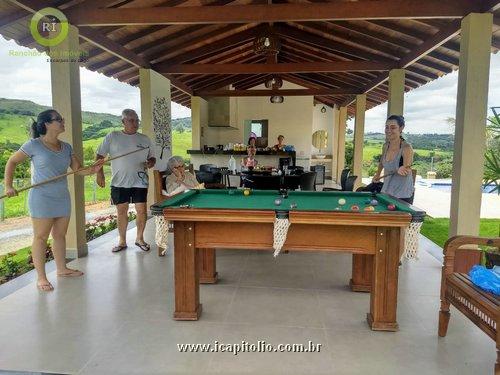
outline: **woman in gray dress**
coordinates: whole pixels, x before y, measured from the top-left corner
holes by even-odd
[[[392,115],[387,119],[385,127],[386,141],[383,147],[382,153],[376,174],[373,178],[373,182],[378,182],[383,169],[385,177],[381,192],[386,193],[409,203],[413,203],[414,193],[414,186],[411,166],[413,162],[413,150],[410,144],[406,142],[402,136],[402,132],[405,126],[404,116]]]
[[[66,176],[43,185],[32,188],[29,192],[28,203],[33,226],[33,235],[32,252],[33,260],[38,276],[37,287],[43,291],[53,290],[52,284],[48,281],[45,271],[45,253],[48,237],[52,233],[53,244],[52,249],[56,263],[58,276],[65,277],[82,276],[83,272],[66,267],[65,259],[66,249],[65,237],[70,219],[71,205]],[[66,173],[69,167],[73,170],[81,169],[83,163],[74,155],[71,145],[58,139],[59,135],[65,131],[64,120],[56,110],[47,110],[38,114],[37,121],[32,124],[32,139],[21,146],[21,148],[10,157],[5,168],[6,195],[10,197],[18,194],[12,185],[14,173],[16,166],[28,158],[31,160],[31,183],[35,184]],[[87,175],[95,173],[102,167],[102,160],[92,166],[76,173],[80,175]]]

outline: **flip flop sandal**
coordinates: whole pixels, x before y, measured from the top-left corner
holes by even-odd
[[[119,252],[126,249],[127,247],[127,245],[118,245],[114,247],[113,246],[112,252],[115,253]]]
[[[71,271],[61,274],[57,274],[58,277],[76,277],[83,276],[84,274],[82,271],[78,270],[71,270]]]
[[[50,282],[49,283],[39,284],[37,282],[37,288],[41,291],[47,292],[49,291],[53,291],[54,289],[54,288]]]
[[[139,247],[141,250],[145,251],[149,251],[150,249],[150,245],[146,243],[142,244],[141,244],[137,242],[134,244]]]

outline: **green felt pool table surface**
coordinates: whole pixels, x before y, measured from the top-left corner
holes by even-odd
[[[184,207],[206,209],[264,210],[285,211],[332,211],[355,212],[350,208],[354,205],[359,206],[359,212],[378,213],[387,212],[402,212],[411,214],[416,219],[426,214],[422,211],[402,201],[385,194],[375,194],[364,192],[348,192],[340,191],[336,192],[292,191],[288,192],[288,198],[282,198],[276,190],[252,190],[249,195],[244,195],[244,191],[232,189],[226,190],[207,190],[190,190],[152,206],[153,213],[158,215],[162,213],[164,208],[173,208]],[[373,205],[374,211],[363,211],[366,207],[371,206],[370,201],[375,198],[379,204]],[[395,210],[389,211],[388,205],[395,205]],[[276,199],[280,199],[282,204],[276,205]],[[339,203],[339,199],[345,199],[345,204]],[[291,209],[290,205],[297,205]]]

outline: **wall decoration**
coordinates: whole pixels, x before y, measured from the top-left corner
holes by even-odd
[[[171,149],[171,115],[170,102],[164,97],[155,97],[153,105],[153,129],[155,133],[156,143],[161,149],[160,160],[163,156],[164,149]]]

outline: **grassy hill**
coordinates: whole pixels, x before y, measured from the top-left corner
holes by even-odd
[[[37,104],[32,101],[0,98],[0,143],[8,141],[19,145],[25,142],[29,137],[29,126],[38,113],[50,108],[49,107]],[[82,121],[84,133],[84,148],[90,147],[95,150],[102,140],[103,137],[111,131],[121,129],[121,120],[120,116],[104,113],[98,113],[82,111]],[[187,159],[186,150],[191,147],[191,118],[172,119],[173,152]]]

